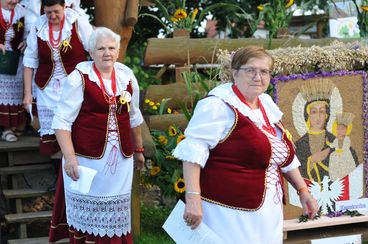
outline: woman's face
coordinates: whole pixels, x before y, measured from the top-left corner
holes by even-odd
[[[99,38],[96,40],[96,44],[95,48],[90,54],[95,63],[97,67],[98,68],[103,70],[106,69],[112,68],[118,57],[119,52],[116,41],[112,38],[102,37],[104,38]]]
[[[2,9],[3,8],[9,10],[13,10],[18,2],[20,1],[18,0],[1,0]]]
[[[324,130],[326,122],[327,117],[327,113],[326,104],[323,102],[314,102],[314,103],[310,105],[310,124],[311,130],[315,131],[319,131]]]
[[[272,60],[266,57],[260,58],[250,58],[247,63],[243,65],[237,70],[232,71],[234,79],[234,83],[243,94],[246,98],[249,97],[257,97],[266,91],[266,90],[269,85],[271,77],[270,74],[271,70]]]
[[[59,25],[61,22],[64,16],[65,8],[66,7],[59,4],[54,4],[56,5],[48,6],[44,6],[44,12],[46,15],[49,23],[53,25]]]

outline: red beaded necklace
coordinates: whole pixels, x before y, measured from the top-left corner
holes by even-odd
[[[260,109],[264,119],[266,125],[262,124],[262,129],[266,131],[275,136],[276,136],[276,131],[274,127],[272,127],[267,116],[264,108],[259,98],[257,98],[259,106]],[[245,98],[236,85],[232,85],[232,88],[234,92],[241,101],[250,108],[252,109],[248,102],[247,102]]]
[[[1,8],[2,8],[1,3],[0,4],[0,25],[6,30],[7,30],[11,27],[14,17],[15,12],[13,8],[11,11],[10,19],[9,23],[6,22],[3,16]]]
[[[97,68],[94,62],[93,65],[93,69],[97,76],[98,77],[103,96],[105,100],[109,105],[114,104],[116,104],[116,81],[115,70],[114,67],[112,71],[111,78],[112,86],[113,96],[109,96],[104,85],[102,77],[100,72]]]
[[[50,23],[48,23],[49,29],[49,39],[50,43],[53,48],[57,48],[59,46],[61,39],[62,32],[65,20],[65,15],[64,15],[61,21],[60,26],[58,38],[55,40],[53,35],[53,31],[52,24]]]

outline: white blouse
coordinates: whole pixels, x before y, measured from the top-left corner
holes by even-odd
[[[252,110],[239,99],[233,91],[231,83],[226,83],[215,88],[209,93],[210,97],[203,99],[198,102],[193,115],[184,133],[186,138],[178,144],[173,153],[176,158],[198,164],[202,167],[204,167],[209,156],[209,150],[214,148],[219,142],[227,136],[235,121],[235,116],[234,111],[223,101],[225,101],[239,110],[239,112],[246,116],[260,128],[264,122],[263,117],[261,112],[256,110]],[[272,126],[281,120],[283,114],[268,94],[263,94],[258,97],[262,103],[268,118]],[[301,162],[294,156],[293,162],[288,166],[281,169],[284,173],[299,166]]]
[[[46,15],[43,15],[37,19],[36,23],[32,27],[29,34],[27,38],[27,47],[25,51],[24,56],[23,63],[25,67],[33,68],[37,68],[39,64],[38,53],[38,48],[37,37],[44,41],[49,41],[49,32],[48,21]],[[61,36],[61,42],[70,39],[72,32],[73,23],[77,21],[77,32],[85,50],[88,51],[88,43],[90,35],[93,30],[93,28],[86,18],[80,18],[80,15],[72,9],[68,8],[65,11],[65,21]]]
[[[84,95],[82,79],[80,73],[75,69],[70,75],[65,78],[63,91],[55,113],[52,125],[52,129],[59,129],[71,131],[71,127],[78,115],[83,101],[83,95]],[[139,88],[138,83],[131,69],[120,63],[115,63],[116,78],[117,84],[117,94],[119,94],[123,91],[125,91],[130,80],[132,82],[133,94],[129,113],[130,117],[130,124],[132,128],[139,126],[144,120],[139,108]],[[93,61],[80,62],[75,68],[79,70],[84,74],[88,74],[89,79],[94,82],[99,86],[100,86],[98,78],[92,67]],[[106,90],[109,95],[113,94],[110,80],[103,79]]]

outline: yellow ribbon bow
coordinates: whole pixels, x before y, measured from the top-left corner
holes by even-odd
[[[23,22],[19,21],[17,27],[17,31],[20,31],[20,27],[21,29],[24,25]]]
[[[72,48],[72,47],[69,41],[67,40],[65,40],[62,42],[61,49],[65,54],[67,52],[69,47],[70,47],[71,50]]]
[[[127,111],[130,112],[130,105],[127,99],[121,96],[119,100],[120,104],[122,105],[127,104]],[[121,111],[121,106],[120,108],[120,113]]]

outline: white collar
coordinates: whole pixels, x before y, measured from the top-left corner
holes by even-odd
[[[73,26],[73,24],[77,19],[79,15],[77,12],[72,9],[66,7],[65,12],[65,20],[64,25],[62,31],[61,41],[65,40],[70,38]],[[35,26],[37,31],[37,36],[41,38],[44,41],[49,41],[49,32],[48,21],[46,16],[45,14],[38,18],[36,24],[35,22]]]
[[[255,123],[259,126],[262,126],[262,122],[254,113],[251,109],[242,102],[232,90],[232,83],[227,83],[218,86],[210,91],[208,95],[213,95],[223,100],[238,109],[242,114],[246,116]],[[274,125],[281,120],[283,114],[276,104],[273,101],[271,97],[267,94],[263,93],[258,97],[260,100],[264,108],[270,123],[274,128]]]
[[[118,62],[115,62],[114,68],[115,68],[116,79],[119,90],[126,90],[127,86],[129,83],[133,75],[133,71],[129,68],[123,64]],[[84,74],[87,74],[89,79],[99,85],[99,80],[96,74],[93,70],[93,61],[85,61],[80,63],[76,66],[76,70],[77,69]]]

